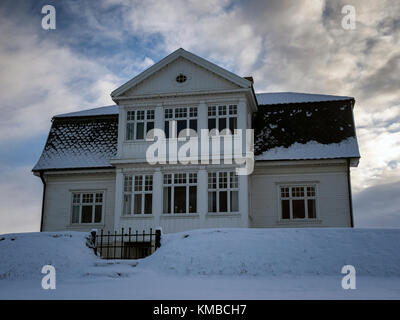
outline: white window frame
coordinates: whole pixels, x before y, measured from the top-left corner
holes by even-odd
[[[147,109],[141,109],[127,110],[126,114],[125,137],[125,141],[146,141],[146,139],[148,128],[148,123],[152,123],[153,129],[155,125],[155,108],[149,108]],[[143,138],[137,138],[137,123],[143,123]],[[133,125],[133,137],[130,139],[128,138],[129,134],[128,135],[129,128],[128,130],[129,125]],[[143,118],[142,116],[143,113]]]
[[[71,194],[71,198],[70,205],[71,203],[70,212],[70,225],[98,225],[102,224],[104,219],[105,201],[105,190],[70,190]],[[92,222],[82,222],[82,206],[87,205],[92,206]],[[101,205],[101,218],[99,222],[95,222],[95,208],[97,205]],[[79,206],[79,222],[73,222],[73,214],[74,206]],[[88,194],[92,195],[92,202],[83,202],[83,194],[88,195]],[[101,202],[97,202],[97,194],[101,194]],[[79,195],[79,203],[75,202],[75,195]]]
[[[186,129],[190,129],[190,120],[196,120],[196,133],[198,130],[198,106],[176,106],[174,107],[166,107],[164,110],[164,128],[167,138],[167,130],[166,125],[168,121],[168,138],[174,137],[178,137],[179,132],[177,132],[177,122],[182,120],[186,120]],[[175,120],[176,125],[175,132],[171,133],[171,127],[170,122]],[[184,109],[187,115],[183,117],[179,116],[179,112],[182,112]]]
[[[239,177],[235,171],[209,171],[207,177],[207,209],[208,213],[227,214],[238,213],[240,212],[239,197]],[[220,192],[224,192],[227,191],[227,211],[220,211]],[[209,202],[210,192],[216,192],[216,211],[210,211]],[[231,207],[231,196],[232,192],[237,192],[237,211],[233,211]],[[221,178],[226,174],[227,179],[226,188],[223,184],[221,188]],[[216,179],[214,184],[213,175]]]
[[[199,186],[198,185],[198,176],[197,172],[193,172],[173,173],[167,172],[163,174],[163,193],[162,214],[167,216],[171,216],[180,214],[185,215],[196,215],[198,212],[198,199],[197,195]],[[186,212],[180,213],[175,213],[174,206],[174,193],[175,187],[186,187]],[[190,200],[190,187],[194,187],[192,186],[196,187],[196,207],[194,212],[190,212],[189,208]],[[171,190],[170,197],[171,195],[169,212],[165,212],[164,207],[165,196],[164,189],[171,186]],[[183,184],[175,181],[180,178],[180,175],[185,175],[186,180]]]
[[[209,130],[213,130],[209,128],[209,120],[214,119],[215,119],[216,124],[215,128],[220,132],[221,132],[221,130],[219,126],[219,120],[221,119],[225,119],[225,128],[230,130],[230,119],[232,118],[236,119],[236,128],[233,130],[238,129],[238,108],[237,104],[225,104],[223,105],[212,105],[208,106],[208,111],[207,126]],[[231,132],[232,135],[235,132]]]
[[[284,184],[279,184],[277,189],[278,197],[278,208],[279,220],[283,222],[304,221],[315,221],[319,220],[319,192],[317,183],[303,183],[299,184],[293,183],[286,183]],[[305,212],[305,218],[293,218],[293,207],[292,200],[302,200],[306,203],[304,204]],[[308,200],[315,200],[315,218],[309,218],[308,216]],[[289,219],[284,219],[283,216],[282,200],[289,200]],[[304,196],[293,196],[292,191],[293,188],[298,188],[303,187]],[[281,188],[289,188],[289,196],[282,196]],[[310,194],[307,189],[309,187],[314,187],[314,195]]]
[[[123,197],[122,216],[148,216],[153,214],[153,174],[124,174],[123,193]],[[151,194],[151,213],[145,213],[145,199],[147,194]],[[141,208],[140,213],[135,213],[135,201],[136,195],[141,195]],[[127,196],[130,197],[130,206],[127,208],[125,205],[125,199]],[[142,179],[140,185],[135,183],[139,180],[138,178]],[[137,187],[140,187],[139,191]],[[130,209],[127,212],[126,209]]]

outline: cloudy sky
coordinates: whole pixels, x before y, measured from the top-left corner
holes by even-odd
[[[32,175],[31,170],[41,153],[53,115],[87,108],[113,104],[109,95],[112,90],[176,49],[182,47],[242,76],[253,75],[257,92],[292,91],[343,95],[356,97],[355,119],[362,158],[359,167],[352,169],[352,178],[356,227],[400,227],[400,1],[322,1],[317,0],[297,1],[179,0],[161,1],[109,0],[87,1],[30,1],[2,0],[0,6],[0,205],[0,233],[39,231],[42,190],[40,179]],[[56,7],[56,30],[43,30],[41,9],[46,3]],[[346,30],[342,27],[343,5],[353,5],[356,11],[355,30]]]

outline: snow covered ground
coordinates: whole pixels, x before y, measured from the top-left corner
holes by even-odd
[[[400,229],[309,229],[210,229],[163,235],[161,248],[150,257],[138,260],[100,260],[85,244],[85,233],[72,232],[52,233],[35,233],[0,235],[0,299],[198,299],[400,299]],[[41,267],[48,263],[56,268],[56,290],[44,290],[41,286]],[[342,279],[341,268],[349,264],[356,268],[356,290],[343,290],[341,284]]]

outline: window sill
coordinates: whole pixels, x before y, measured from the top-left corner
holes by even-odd
[[[161,214],[161,218],[190,218],[199,217],[199,214],[196,213],[196,214],[191,213],[187,214],[183,213],[185,214],[170,213],[172,214]]]
[[[152,214],[134,214],[130,215],[121,215],[121,219],[131,219],[150,218],[154,218],[154,215]]]
[[[92,228],[105,227],[105,224],[103,223],[81,223],[77,224],[69,224],[65,226],[68,228]]]
[[[221,213],[208,213],[207,212],[206,217],[222,217],[233,216],[237,217],[235,216],[239,216],[242,214],[238,212],[227,213],[223,212]]]
[[[309,224],[321,224],[322,222],[322,220],[318,219],[298,219],[294,220],[278,220],[277,223],[283,225],[289,225],[294,224],[292,225]]]

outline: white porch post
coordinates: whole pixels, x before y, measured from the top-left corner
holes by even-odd
[[[154,219],[155,227],[157,227],[161,226],[160,223],[160,219],[162,212],[163,187],[163,181],[162,174],[159,168],[157,168],[153,176],[153,193],[152,204]]]
[[[245,154],[246,150],[246,136],[245,131],[247,128],[247,109],[246,102],[244,98],[240,98],[238,105],[238,122],[237,127],[242,130],[242,154]]]
[[[155,109],[155,125],[154,127],[159,129],[163,129],[164,128],[163,123],[164,116],[163,113],[163,109],[162,104],[157,104],[156,108]]]
[[[207,172],[205,168],[201,167],[198,172],[198,180],[197,199],[197,203],[198,211],[200,219],[200,227],[202,228],[206,227],[205,223],[207,211],[208,211],[208,190],[207,192],[208,185],[208,181]]]
[[[249,205],[248,188],[248,178],[250,178],[246,175],[239,175],[239,203],[239,207],[241,215],[241,226],[244,227],[248,227],[249,225],[248,210]]]
[[[122,210],[123,196],[122,197],[123,191],[123,187],[124,179],[122,171],[122,169],[117,167],[116,172],[115,195],[115,200],[114,221],[114,230],[118,231],[119,227],[120,218],[122,214]]]

